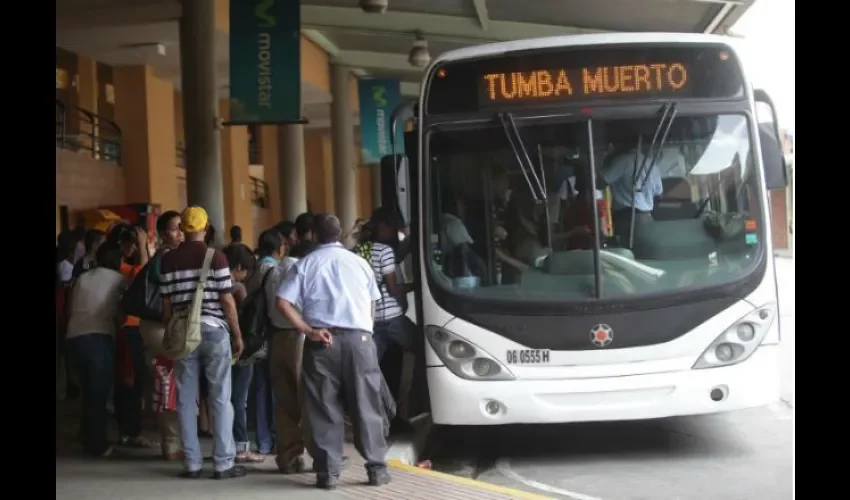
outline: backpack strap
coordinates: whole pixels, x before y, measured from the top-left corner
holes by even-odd
[[[215,250],[211,248],[207,248],[201,271],[198,283],[198,287],[204,287],[208,277],[211,266],[212,259],[214,255]]]
[[[211,248],[207,248],[205,256],[198,281],[196,286],[195,293],[191,307],[190,314],[193,318],[197,315],[200,316],[203,301],[203,297],[205,290],[205,286],[209,273],[215,250]]]

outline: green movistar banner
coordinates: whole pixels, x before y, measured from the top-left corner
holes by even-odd
[[[231,124],[276,124],[301,121],[300,38],[300,0],[230,0],[230,90]]]

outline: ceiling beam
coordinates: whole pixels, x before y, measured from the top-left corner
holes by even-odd
[[[722,24],[727,17],[735,8],[735,4],[727,3],[720,7],[717,13],[709,22],[704,29],[704,33],[711,34],[718,32]]]
[[[476,15],[478,19],[478,22],[481,28],[486,31],[490,20],[487,8],[486,0],[472,0]]]
[[[368,70],[381,70],[391,72],[404,73],[404,76],[410,76],[414,75],[421,76],[422,70],[415,68],[410,65],[407,54],[349,50],[351,51],[341,50],[332,60],[333,63]]]
[[[60,8],[63,2],[57,2],[56,27],[57,31],[131,25],[152,24],[179,20],[182,14],[182,8],[180,2],[168,3],[152,3],[148,4],[82,9]]]
[[[409,36],[412,40],[414,31],[421,31],[427,39],[437,39],[441,37],[448,37],[459,40],[482,41],[504,41],[529,38],[588,33],[603,33],[608,31],[575,27],[490,20],[486,31],[481,30],[478,19],[470,17],[389,11],[381,15],[368,14],[357,8],[301,5],[301,21],[303,29],[324,30],[340,29],[370,31]]]

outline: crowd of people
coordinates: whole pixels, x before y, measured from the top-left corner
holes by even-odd
[[[343,463],[344,419],[351,420],[357,449],[365,459],[369,485],[379,486],[391,481],[385,462],[389,424],[396,409],[378,364],[391,343],[412,350],[415,327],[405,315],[408,286],[398,263],[405,258],[400,236],[403,224],[397,212],[381,208],[344,234],[335,215],[306,213],[260,233],[255,249],[243,242],[239,226],[230,229],[231,242],[222,249],[214,248],[215,233],[202,206],[190,206],[182,212],[166,211],[156,220],[157,244],[152,246],[144,229],[119,222],[107,230],[62,233],[57,250],[57,341],[82,400],[79,439],[87,455],[111,457],[116,446],[144,448],[157,446],[142,435],[142,410],[145,392],[151,392],[152,411],[157,415],[163,458],[183,461],[182,478],[201,478],[203,461],[199,437],[213,437],[214,479],[239,478],[247,473],[243,464],[263,462],[273,454],[279,472],[286,474],[306,472],[305,451],[311,455],[318,488],[335,489]],[[197,297],[200,301],[200,343],[185,355],[175,356],[163,348],[163,337],[172,317],[190,308]],[[254,400],[255,443],[248,437],[248,399]],[[110,404],[120,430],[117,441],[109,439],[108,425]]]

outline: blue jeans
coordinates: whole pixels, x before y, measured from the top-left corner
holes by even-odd
[[[274,394],[272,390],[268,360],[257,360],[254,371],[254,396],[256,407],[256,441],[258,452],[265,455],[271,454],[273,450],[275,441],[274,398]]]
[[[247,409],[248,399],[254,367],[253,363],[245,365],[235,365],[231,367],[232,387],[232,391],[231,400],[234,412],[233,427],[233,437],[235,441],[236,452],[250,451],[250,439],[248,434],[247,419]]]
[[[203,457],[198,438],[197,423],[197,414],[200,377],[205,374],[208,384],[208,400],[211,408],[214,440],[213,457],[215,471],[224,471],[234,466],[235,448],[233,434],[234,411],[231,402],[231,365],[232,357],[229,333],[224,327],[211,326],[202,323],[202,341],[198,348],[183,359],[174,362],[177,391],[178,417],[185,458],[184,467],[189,471],[199,471],[202,467]]]
[[[120,437],[134,438],[140,436],[141,432],[142,402],[144,383],[150,371],[145,360],[144,347],[140,331],[138,326],[125,326],[122,333],[126,336],[132,360],[134,376],[132,386],[126,386],[121,383],[116,384],[114,393],[115,413],[119,428]]]
[[[114,380],[114,342],[112,336],[108,334],[90,333],[67,340],[68,354],[82,390],[81,438],[84,449],[92,455],[100,455],[109,448],[107,421],[108,420],[106,406]]]
[[[390,342],[398,344],[409,350],[413,344],[413,335],[415,326],[404,314],[384,321],[375,321],[374,326],[373,338],[377,351],[379,363],[389,346]]]

